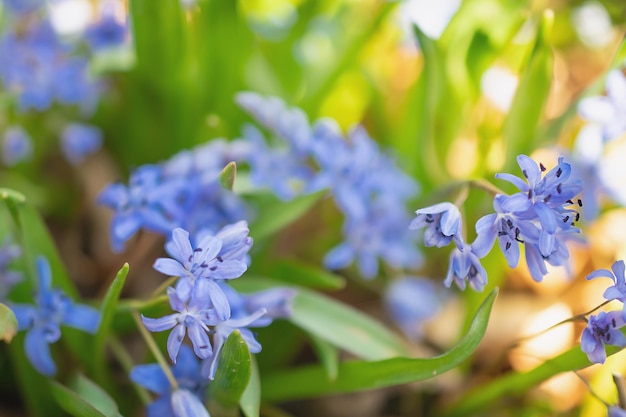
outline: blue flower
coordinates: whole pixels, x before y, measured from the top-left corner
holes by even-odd
[[[612,406],[608,408],[608,417],[626,417],[626,410],[623,409],[617,406]]]
[[[124,44],[128,34],[128,28],[126,24],[119,21],[115,16],[112,10],[111,11],[105,10],[99,20],[88,27],[84,33],[84,37],[92,51],[97,51],[117,47]]]
[[[412,340],[418,340],[422,335],[424,322],[435,315],[441,307],[441,298],[438,293],[433,282],[426,279],[413,277],[406,277],[395,281],[386,289],[384,299],[385,307],[393,319],[408,338]]]
[[[611,267],[612,271],[601,269],[595,271],[587,275],[587,279],[592,279],[600,277],[606,277],[613,280],[614,285],[606,289],[603,295],[606,300],[618,300],[626,304],[626,289],[625,266],[623,259],[618,261],[614,262]],[[624,313],[626,317],[626,305],[625,307]]]
[[[480,262],[479,258],[472,250],[470,245],[462,245],[464,246],[454,248],[450,255],[449,266],[448,272],[443,284],[449,288],[454,281],[461,290],[465,290],[467,284],[476,291],[482,291],[487,283],[487,275],[486,271]]]
[[[160,258],[155,261],[154,268],[165,275],[180,277],[175,288],[180,299],[186,302],[192,289],[198,280],[208,281],[205,285],[209,288],[208,296],[222,319],[230,317],[230,308],[226,297],[215,280],[239,278],[247,269],[247,263],[243,260],[252,243],[247,236],[248,231],[246,222],[242,222],[229,228],[223,229],[221,236],[225,238],[227,245],[224,249],[224,243],[219,236],[207,235],[194,248],[190,240],[188,232],[180,228],[176,228],[172,233],[172,239],[166,246],[167,253],[173,258]]]
[[[5,132],[2,141],[2,161],[7,166],[12,166],[29,159],[33,152],[32,140],[25,130],[20,127],[10,127]]]
[[[622,347],[626,346],[626,338],[619,329],[626,324],[623,317],[622,312],[616,311],[610,312],[601,312],[596,316],[593,315],[589,317],[587,326],[583,331],[581,338],[581,348],[587,355],[590,361],[594,363],[604,363],[606,359],[605,345],[612,345]]]
[[[178,360],[170,369],[179,386],[179,390],[173,390],[162,368],[157,364],[147,364],[135,366],[130,373],[130,380],[161,396],[156,400],[147,406],[147,417],[176,417],[209,416],[203,405],[205,399],[209,380],[201,372],[201,364],[188,345],[182,345],[179,355]],[[181,409],[193,409],[193,414],[181,413]]]
[[[590,97],[582,99],[579,103],[578,110],[582,117],[593,124],[601,127],[603,141],[609,141],[618,138],[626,131],[626,77],[620,69],[614,69],[607,74],[606,81],[606,96]]]
[[[186,333],[193,344],[194,351],[199,358],[206,359],[212,355],[213,351],[208,335],[210,331],[209,327],[218,324],[221,320],[218,311],[210,304],[210,292],[213,288],[210,280],[197,280],[193,289],[188,304],[180,299],[176,291],[170,286],[167,290],[171,308],[179,312],[155,319],[142,316],[142,320],[146,328],[153,332],[158,332],[173,329],[168,338],[167,349],[171,360],[175,363],[182,343]]]
[[[582,190],[581,181],[571,176],[571,166],[560,157],[557,166],[542,176],[542,172],[546,170],[542,165],[538,165],[531,159],[524,155],[518,155],[518,162],[526,181],[510,174],[496,174],[497,178],[504,179],[516,185],[521,191],[512,195],[497,194],[493,204],[496,212],[482,217],[476,224],[477,237],[472,245],[472,251],[482,259],[490,251],[497,237],[500,248],[504,254],[510,267],[518,266],[520,254],[519,244],[523,244],[526,251],[526,260],[533,279],[540,282],[547,271],[546,262],[552,265],[569,267],[567,241],[576,239],[580,230],[574,226],[580,215],[575,209],[569,208],[574,202],[575,196]],[[583,204],[578,200],[579,205]]]
[[[70,163],[74,165],[80,164],[88,156],[98,151],[102,145],[103,138],[101,130],[94,126],[76,123],[71,123],[65,127],[61,134],[61,148],[65,156]]]
[[[454,240],[457,246],[463,246],[462,231],[462,222],[461,215],[458,209],[454,204],[447,202],[443,202],[432,206],[417,210],[416,213],[417,217],[410,224],[409,229],[414,230],[425,228],[424,239],[425,245],[430,247],[434,246],[439,247],[443,247],[448,245]]]
[[[184,193],[184,181],[165,181],[161,167],[154,165],[143,165],[132,173],[127,186],[117,183],[108,185],[101,193],[98,198],[98,202],[113,209],[114,215],[111,224],[111,235],[113,250],[122,251],[125,242],[141,228],[168,235],[176,226],[173,215],[178,209],[176,199]]]
[[[0,247],[0,300],[5,299],[11,290],[13,286],[23,280],[23,276],[21,272],[15,271],[11,269],[11,264],[22,255],[22,251],[20,247],[13,244],[7,239]]]
[[[92,307],[73,303],[61,290],[51,289],[52,276],[48,261],[43,257],[38,257],[37,266],[39,282],[39,289],[36,299],[37,305],[15,304],[11,305],[18,321],[18,331],[26,330],[25,347],[26,355],[34,367],[41,373],[47,376],[53,376],[56,372],[56,368],[50,353],[49,344],[56,342],[61,336],[60,325],[65,325],[79,329],[89,333],[95,333],[99,325],[100,317],[99,312]]]

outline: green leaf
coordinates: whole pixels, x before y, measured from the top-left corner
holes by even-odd
[[[255,357],[251,355],[251,369],[250,380],[240,399],[240,407],[245,417],[259,417],[260,413],[261,393],[260,377],[257,363]]]
[[[524,64],[525,70],[522,74],[510,109],[503,126],[503,134],[506,141],[507,151],[506,160],[509,168],[504,171],[509,171],[515,167],[516,156],[523,153],[528,155],[536,146],[538,128],[550,90],[553,68],[553,53],[545,41],[546,33],[550,31],[552,27],[551,13],[546,12],[537,32],[535,43],[528,59]]]
[[[237,330],[230,334],[228,338],[222,347],[214,381],[210,385],[210,397],[226,407],[233,406],[238,404],[251,378],[251,356],[247,345],[240,332]]]
[[[219,179],[222,186],[227,189],[232,191],[234,186],[237,170],[236,164],[234,161],[230,161],[222,170],[219,175]]]
[[[321,197],[322,193],[312,194],[296,198],[286,203],[278,204],[276,200],[264,206],[257,218],[250,226],[251,236],[257,239],[262,239],[270,236],[274,234],[298,219],[310,209]]]
[[[482,415],[481,410],[498,406],[498,401],[505,399],[509,400],[515,396],[519,396],[543,382],[560,373],[582,369],[592,364],[578,345],[553,358],[547,360],[532,370],[525,372],[513,372],[470,390],[448,407],[442,415],[449,416],[469,416]],[[607,355],[612,355],[623,349],[612,346],[607,346]]]
[[[129,270],[129,266],[127,262],[119,271],[106,294],[102,304],[101,313],[101,319],[99,327],[95,336],[95,344],[93,356],[95,364],[97,378],[101,383],[106,371],[106,361],[104,355],[105,345],[110,332],[111,324],[117,308],[117,304]]]
[[[297,289],[298,293],[293,300],[291,322],[315,336],[364,359],[373,360],[385,359],[398,356],[405,356],[409,354],[405,342],[380,323],[357,310],[342,303],[308,290],[302,289]]]
[[[61,407],[72,416],[79,417],[117,417],[121,416],[114,400],[109,397],[108,394],[97,385],[82,375],[77,375],[73,380],[69,388],[55,381],[50,381],[53,396]]]
[[[292,284],[312,288],[327,290],[337,290],[345,287],[345,279],[342,277],[315,266],[309,265],[294,261],[286,260],[288,261],[277,261],[269,274],[275,279]]]
[[[105,415],[84,399],[68,388],[55,381],[51,381],[51,390],[52,394],[60,406],[70,415],[76,417],[105,417]]]
[[[319,366],[309,366],[270,374],[262,379],[263,392],[261,397],[268,402],[283,401],[302,398],[308,398],[331,394],[352,392],[396,385],[423,380],[439,375],[457,366],[466,360],[474,351],[482,339],[486,330],[492,306],[497,294],[497,290],[493,290],[487,297],[477,312],[471,327],[466,335],[450,350],[442,355],[428,359],[395,358],[373,362],[359,361],[345,362],[340,365],[337,379],[332,381],[328,379],[325,370]]]
[[[18,323],[16,318],[12,310],[4,304],[0,303],[0,339],[7,343],[11,342],[11,341],[17,332]]]

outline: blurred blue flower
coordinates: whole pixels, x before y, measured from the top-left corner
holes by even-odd
[[[606,359],[605,345],[612,345],[622,347],[626,346],[626,338],[619,329],[626,324],[623,317],[622,312],[616,311],[606,312],[602,311],[596,316],[592,315],[589,317],[587,326],[583,331],[581,338],[581,350],[586,353],[590,361],[594,363],[604,363]]]
[[[179,391],[173,390],[163,369],[157,364],[147,364],[135,366],[130,373],[130,379],[134,382],[160,396],[147,406],[147,417],[181,417],[180,408],[191,408],[195,414],[181,414],[186,417],[197,416],[209,416],[205,409],[200,409],[206,397],[207,388],[209,381],[201,372],[201,363],[188,345],[182,345],[180,351],[177,362],[170,369],[179,386]]]
[[[80,164],[88,156],[98,151],[102,145],[103,137],[101,130],[94,126],[77,123],[71,123],[65,127],[61,134],[61,148],[65,156],[70,163],[74,165]]]
[[[23,111],[33,109],[40,111],[46,110],[55,102],[71,105],[78,105],[85,113],[92,112],[100,92],[100,85],[89,77],[88,63],[85,59],[72,55],[72,49],[69,45],[62,43],[48,22],[44,20],[39,21],[33,20],[23,31],[5,32],[0,40],[0,79],[7,90],[17,96],[19,109]]]
[[[617,406],[612,406],[608,408],[608,417],[626,417],[626,410],[623,409]]]
[[[2,5],[7,8],[11,12],[20,15],[25,15],[34,11],[45,4],[45,0],[2,0]]]
[[[4,300],[15,284],[20,283],[23,279],[23,274],[12,269],[12,264],[14,261],[22,256],[22,250],[18,245],[12,244],[9,239],[5,239],[4,243],[0,247],[0,300]]]
[[[172,213],[176,213],[178,209],[177,204],[178,198],[184,194],[185,186],[184,181],[165,181],[161,167],[154,165],[143,165],[133,172],[130,177],[128,186],[117,183],[108,185],[99,195],[98,202],[114,210],[114,214],[111,224],[111,237],[113,249],[121,252],[126,241],[139,230],[143,228],[168,236],[176,226]]]
[[[99,20],[92,24],[85,30],[84,37],[85,40],[93,51],[97,51],[106,49],[119,47],[124,44],[129,33],[127,24],[120,22],[112,12],[105,10]]]
[[[385,291],[384,302],[386,309],[405,335],[410,339],[415,341],[422,337],[423,330],[423,325],[425,321],[433,317],[440,309],[442,300],[433,282],[426,279],[414,277],[404,277],[391,283]]]
[[[614,285],[608,288],[605,291],[603,295],[606,300],[618,300],[626,304],[626,289],[625,266],[623,259],[618,261],[614,262],[611,267],[612,271],[601,269],[594,271],[587,276],[587,279],[592,279],[600,277],[606,277],[613,280]]]
[[[462,222],[461,215],[458,209],[454,204],[447,202],[443,202],[432,206],[417,210],[416,213],[417,217],[410,224],[409,229],[414,230],[425,228],[424,239],[424,244],[427,246],[443,247],[448,245],[453,239],[458,247],[463,245],[462,230]]]
[[[171,360],[175,363],[182,343],[186,333],[192,342],[195,354],[202,359],[207,359],[214,353],[208,335],[211,331],[208,326],[219,324],[222,319],[217,311],[210,302],[211,297],[210,292],[214,290],[213,283],[208,280],[202,279],[196,281],[188,303],[180,299],[177,293],[171,286],[167,290],[171,308],[179,312],[155,319],[142,316],[142,320],[146,328],[153,332],[158,332],[172,329],[167,342],[167,349]]]
[[[20,127],[10,127],[4,133],[2,141],[2,161],[7,166],[12,166],[29,159],[33,152],[32,140],[25,130]]]
[[[346,219],[342,232],[344,236],[344,241],[330,250],[325,256],[324,265],[330,269],[338,269],[346,267],[355,261],[362,276],[367,279],[373,278],[378,274],[380,258],[394,268],[417,267],[422,263],[422,257],[415,244],[415,235],[406,227],[410,220],[403,206],[391,201],[374,200],[370,204],[366,218],[359,221],[350,218]]]
[[[297,293],[296,289],[277,287],[253,293],[245,294],[239,293],[224,281],[219,283],[226,296],[231,307],[231,318],[245,318],[262,309],[266,310],[266,314],[260,317],[249,326],[254,327],[264,327],[272,323],[274,319],[291,317],[292,311],[292,302]]]
[[[464,245],[454,248],[450,255],[449,268],[443,284],[449,288],[454,281],[461,290],[465,290],[467,284],[476,291],[482,291],[487,283],[487,275],[486,271],[480,262],[479,258],[472,250],[470,245]]]
[[[584,98],[579,102],[578,111],[583,118],[595,125],[599,126],[603,140],[608,141],[619,138],[622,134],[626,132],[626,77],[620,69],[614,69],[609,72],[606,78],[606,96],[600,96]]]
[[[47,376],[53,376],[56,372],[56,367],[52,359],[48,345],[55,342],[61,337],[60,325],[65,325],[79,329],[92,334],[96,332],[100,321],[100,313],[92,307],[74,303],[60,290],[51,288],[52,278],[51,271],[48,261],[43,257],[37,257],[37,264],[39,286],[36,300],[37,306],[22,304],[11,304],[12,308],[18,321],[18,331],[26,330],[25,347],[26,355],[34,367],[41,373]]]

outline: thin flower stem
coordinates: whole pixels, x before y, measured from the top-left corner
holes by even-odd
[[[150,297],[150,299],[151,299],[155,298],[163,293],[164,293],[167,288],[168,287],[178,279],[178,277],[169,277],[169,278],[153,291]]]
[[[586,316],[596,311],[611,302],[613,300],[607,300],[593,309],[584,313],[579,314],[571,317],[555,324],[539,332],[526,336],[520,338],[509,348],[513,348],[519,345],[521,342],[535,338],[544,334],[559,326],[570,322],[581,321],[587,321]]]
[[[137,311],[133,311],[132,315],[142,336],[148,347],[161,367],[169,381],[171,386],[173,390],[177,390],[179,388],[176,380],[172,373],[169,365],[165,359],[162,354],[148,330],[145,327]]]
[[[156,298],[153,298],[145,301],[132,299],[128,300],[122,300],[118,303],[117,310],[119,312],[130,312],[139,310],[157,305],[164,303],[167,303],[169,299],[165,294]]]
[[[488,181],[481,179],[475,179],[468,182],[470,187],[482,190],[487,192],[494,197],[498,194],[506,195],[506,193],[502,190]]]
[[[118,361],[120,363],[126,374],[130,374],[130,373],[134,366],[133,360],[124,347],[116,337],[110,337],[108,340],[108,344],[111,350]],[[147,405],[152,402],[151,397],[147,390],[137,384],[132,384],[138,396],[144,405]]]
[[[623,377],[619,374],[613,372],[612,377],[617,389],[618,397],[618,402],[621,409],[626,409],[626,382]]]
[[[586,387],[591,395],[599,401],[603,403],[607,408],[611,406],[610,405],[596,393],[592,388],[589,382],[584,378],[575,370],[573,371],[572,371],[580,380]]]

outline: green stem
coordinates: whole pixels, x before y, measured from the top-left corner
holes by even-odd
[[[130,374],[130,373],[134,366],[133,360],[124,347],[116,337],[112,337],[108,340],[108,344],[116,358],[124,370],[126,374]],[[144,405],[147,405],[152,402],[151,397],[147,390],[137,384],[132,384],[138,396]]]
[[[148,347],[153,354],[158,363],[161,367],[165,374],[173,390],[177,390],[179,387],[177,382],[171,371],[169,364],[167,363],[165,359],[148,330],[144,326],[139,315],[137,311],[133,311],[132,315],[142,336]]]

